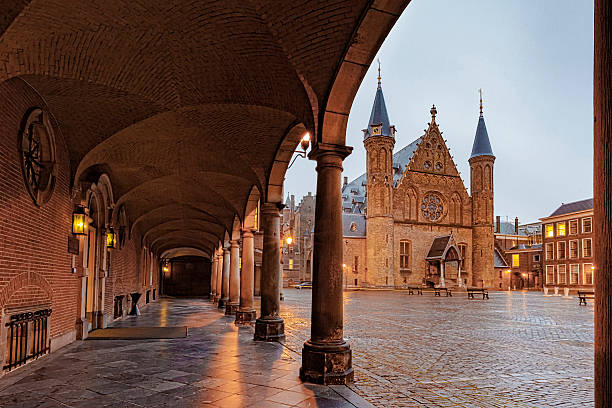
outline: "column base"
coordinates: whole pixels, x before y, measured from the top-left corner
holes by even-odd
[[[347,342],[340,345],[315,345],[308,341],[304,343],[302,353],[302,366],[300,369],[300,379],[305,382],[327,385],[342,385],[353,382],[354,376],[354,371],[352,367],[352,352]]]
[[[218,309],[225,309],[228,302],[228,299],[219,299],[218,302]]]
[[[215,302],[215,296],[214,294],[210,294],[209,296],[209,300],[212,302]]]
[[[227,303],[226,306],[225,311],[225,315],[229,315],[227,316],[233,315],[235,316],[237,311],[239,307],[239,304],[231,303]]]
[[[252,324],[253,320],[254,322],[256,318],[256,311],[253,309],[249,310],[242,311],[240,310],[239,309],[236,313],[235,325],[243,325]]]
[[[282,318],[278,317],[279,318],[261,318],[256,320],[255,327],[255,331],[254,340],[259,341],[279,341],[285,339],[284,330],[284,322]]]

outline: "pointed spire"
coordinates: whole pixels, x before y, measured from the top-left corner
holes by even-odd
[[[364,131],[364,140],[371,136],[384,136],[393,137],[394,130],[390,123],[382,90],[380,72],[380,61],[379,64],[378,85],[372,109],[367,128]]]
[[[485,123],[483,114],[482,91],[483,90],[479,90],[480,96],[480,114],[473,146],[472,151],[470,158],[473,158],[477,156],[494,156],[492,150]]]

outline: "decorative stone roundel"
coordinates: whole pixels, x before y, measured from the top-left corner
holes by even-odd
[[[49,121],[48,114],[39,108],[33,108],[25,115],[20,136],[19,151],[21,160],[22,170],[26,187],[35,204],[39,206],[48,201],[52,193],[55,182],[55,142],[52,127]]]
[[[443,213],[443,203],[442,199],[438,194],[434,193],[427,193],[423,199],[421,206],[422,213],[426,220],[433,222],[439,220]]]

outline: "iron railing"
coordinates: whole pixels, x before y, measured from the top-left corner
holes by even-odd
[[[51,313],[51,309],[44,309],[33,312],[28,312],[12,315],[6,324],[7,330],[7,344],[4,370],[9,371],[20,366],[49,352],[50,348],[48,337],[48,319]]]

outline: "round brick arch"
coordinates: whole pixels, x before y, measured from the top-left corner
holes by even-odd
[[[344,144],[346,122],[355,93],[378,48],[409,0],[339,0],[330,4],[292,0],[232,0],[153,2],[113,1],[81,4],[75,8],[73,0],[57,0],[52,3],[39,1],[9,3],[9,10],[0,21],[0,81],[20,77],[42,96],[62,129],[71,160],[73,186],[82,182],[97,183],[101,174],[106,172],[118,208],[125,208],[130,226],[144,236],[159,225],[180,220],[186,225],[197,224],[202,233],[220,236],[220,227],[232,232],[236,216],[244,224],[253,185],[261,192],[261,201],[281,202],[284,177],[289,159],[306,130],[316,142]],[[193,243],[199,233],[180,235],[181,224],[173,223],[167,241],[160,240],[159,250]],[[199,243],[207,253],[213,250],[209,241]]]
[[[41,288],[47,296],[50,303],[52,300],[53,291],[49,283],[45,280],[43,276],[35,272],[25,272],[16,276],[9,281],[9,283],[0,290],[0,309],[4,308],[4,307],[13,295],[15,293],[21,289],[30,286],[35,286]]]

